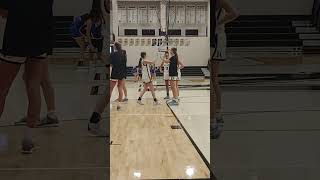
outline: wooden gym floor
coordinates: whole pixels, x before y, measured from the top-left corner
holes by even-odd
[[[123,104],[121,111],[112,110],[111,115],[111,140],[113,143],[111,146],[111,180],[141,179],[189,179],[210,178],[210,173],[208,168],[182,129],[172,129],[171,125],[179,125],[175,117],[167,106],[164,101],[158,106],[154,106],[151,99],[147,99],[144,106],[139,105],[135,102],[131,101],[127,104]]]

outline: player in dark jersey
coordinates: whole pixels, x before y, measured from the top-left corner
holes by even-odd
[[[53,0],[30,0],[26,1],[20,0],[6,0],[5,7],[0,8],[8,10],[7,21],[3,43],[3,48],[0,54],[0,118],[3,112],[7,95],[12,84],[22,64],[25,64],[25,79],[29,104],[28,106],[27,121],[27,126],[25,135],[22,141],[22,153],[31,153],[34,148],[34,144],[32,138],[32,132],[36,125],[40,121],[41,103],[41,96],[40,87],[43,80],[44,67],[47,56],[52,53],[54,31],[53,22],[53,13],[52,8],[53,4]]]
[[[179,66],[184,67],[180,60],[179,62],[179,57],[177,52],[177,48],[172,48],[169,52],[171,56],[169,59],[170,60],[163,60],[163,62],[168,63],[169,63],[169,77],[170,85],[172,90],[173,98],[168,104],[172,106],[180,105],[179,104],[178,95],[177,82],[179,79],[179,72],[178,70]]]
[[[117,106],[117,110],[121,109],[119,103],[122,102],[123,94],[123,87],[124,81],[126,77],[127,59],[125,51],[122,48],[120,43],[116,42],[114,45],[114,50],[115,51],[110,54],[110,69],[111,73],[110,82],[110,90],[108,96],[110,97],[105,97],[98,102],[94,111],[92,115],[91,116],[90,121],[88,125],[88,129],[91,135],[94,136],[106,136],[106,132],[100,129],[99,123],[101,119],[101,115],[109,102],[114,88],[117,84],[118,85],[119,97],[119,102]]]

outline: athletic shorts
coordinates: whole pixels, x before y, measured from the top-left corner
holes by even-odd
[[[0,54],[0,61],[1,61],[14,64],[23,64],[27,62],[29,60],[46,60],[48,55],[46,54],[44,54],[39,56],[23,57],[12,56],[4,55],[1,53]]]
[[[178,81],[179,79],[179,77],[177,76],[171,76],[170,75],[169,80],[174,81]]]
[[[212,48],[211,51],[212,53],[211,60],[216,61],[222,61],[226,60],[226,54],[227,42],[226,33],[218,33],[216,36],[216,48]]]
[[[111,78],[110,80],[113,81],[118,82],[120,80],[124,80],[126,78],[120,79]]]
[[[170,80],[169,72],[165,73],[167,72],[164,72],[164,80]]]

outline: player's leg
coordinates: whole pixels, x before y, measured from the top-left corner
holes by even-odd
[[[45,60],[42,64],[42,79],[41,84],[42,90],[47,106],[47,116],[41,121],[41,125],[52,124],[57,124],[58,122],[58,117],[56,113],[56,112],[55,94],[50,77],[48,65],[48,62],[46,61]]]
[[[76,37],[78,38],[74,38],[76,43],[77,43],[80,49],[80,58],[78,62],[78,66],[83,66],[84,64],[85,56],[84,54],[86,49],[85,44],[85,38],[83,37]]]
[[[149,83],[144,83],[143,88],[143,90],[141,92],[137,102],[138,104],[143,105],[142,100],[142,98],[145,93],[148,89],[149,84],[148,86]]]
[[[36,123],[38,123],[40,119],[41,107],[41,86],[43,70],[44,63],[45,63],[43,59],[31,59],[26,62],[25,67],[25,76],[26,88],[29,102],[28,111],[27,118],[28,116],[28,121],[27,123],[30,128],[30,126],[32,127],[36,125]]]
[[[154,102],[155,105],[159,105],[159,103],[156,97],[154,85],[151,83],[149,84],[149,88],[152,94]]]
[[[169,85],[169,80],[165,80],[166,92],[166,97],[163,99],[167,100],[170,99],[170,95],[169,90],[170,92]]]
[[[124,89],[124,80],[119,80],[118,83],[118,88],[119,96],[119,100],[117,101],[122,102],[123,101]]]
[[[42,67],[43,67],[44,60],[42,59],[34,58],[36,59],[31,58],[33,59],[28,59],[28,60],[25,65],[25,78],[28,100],[27,125],[22,143],[22,153],[28,153],[26,154],[32,153],[32,152],[34,148],[33,137],[33,133],[34,129],[39,121],[40,123],[41,103],[41,84],[43,71]]]
[[[4,59],[0,57],[0,119],[3,112],[5,104],[6,98],[8,94],[10,88],[20,69],[21,64],[6,62],[2,60]]]
[[[107,91],[106,95],[105,95],[100,99],[99,99],[93,112],[90,118],[88,126],[88,130],[90,134],[90,135],[98,137],[104,137],[108,136],[106,131],[102,130],[100,127],[100,123],[102,116],[102,115],[109,103],[111,98],[112,92],[117,83],[117,81],[110,80],[110,86],[108,90]]]
[[[178,100],[180,100],[180,95],[179,86],[179,82],[181,81],[177,80],[176,83],[176,88]]]
[[[124,79],[123,88],[124,96],[124,100],[122,101],[127,102],[128,100],[128,94],[126,85],[126,81]]]
[[[170,80],[170,84],[172,91],[173,94],[173,98],[171,102],[170,101],[170,105],[177,105],[179,104],[177,90],[176,86],[177,88],[175,77],[172,77],[172,80]]]

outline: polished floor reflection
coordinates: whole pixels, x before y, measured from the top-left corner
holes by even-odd
[[[182,129],[172,129],[171,125],[180,125],[166,104],[163,100],[160,105],[154,106],[151,99],[146,99],[144,106],[138,105],[133,98],[126,104],[122,104],[122,110],[119,111],[113,110],[111,114],[111,140],[113,144],[111,146],[111,180],[140,179],[197,179],[202,178],[206,179],[210,178],[210,173],[208,168],[190,140]]]

